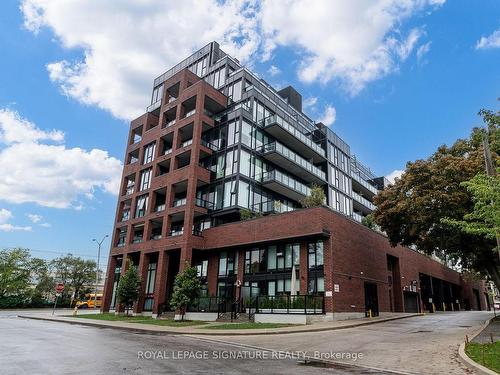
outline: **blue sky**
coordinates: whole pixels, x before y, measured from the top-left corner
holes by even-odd
[[[236,56],[270,83],[278,87],[291,84],[299,90],[308,105],[305,110],[313,119],[326,119],[336,133],[350,144],[352,151],[379,176],[403,169],[407,161],[426,157],[440,145],[467,135],[473,125],[481,124],[476,112],[481,108],[498,109],[500,75],[500,3],[494,0],[474,1],[424,0],[376,7],[377,0],[355,5],[350,2],[317,2],[311,7],[301,1],[289,1],[287,8],[272,0],[261,3],[207,1],[197,7],[162,1],[141,9],[137,3],[125,1],[106,5],[99,2],[74,0],[63,2],[28,0],[2,2],[0,6],[0,159],[3,164],[0,173],[0,247],[24,246],[33,249],[35,255],[51,258],[67,251],[93,258],[96,251],[92,238],[111,233],[116,204],[115,190],[130,120],[146,107],[153,78],[210,40],[219,40],[223,49]],[[179,24],[179,32],[167,26],[188,14],[193,22],[189,25]],[[103,246],[106,255],[110,241]],[[78,170],[74,177],[68,170]]]

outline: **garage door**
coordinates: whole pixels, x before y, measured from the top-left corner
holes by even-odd
[[[406,291],[404,293],[404,300],[405,312],[410,313],[418,313],[419,311],[418,297],[418,293]]]

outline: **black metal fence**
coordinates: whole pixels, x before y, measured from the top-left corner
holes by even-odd
[[[255,313],[282,314],[304,314],[309,315],[320,314],[324,314],[325,310],[324,300],[324,296],[314,295],[297,295],[293,296],[289,295],[281,295],[277,296],[259,296],[255,297]]]

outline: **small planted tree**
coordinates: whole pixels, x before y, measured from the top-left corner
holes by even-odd
[[[126,315],[128,315],[130,307],[132,307],[133,303],[137,301],[140,293],[141,285],[141,280],[136,268],[133,266],[129,266],[123,277],[120,278],[117,290],[117,297],[119,302],[125,306],[126,311]]]
[[[186,264],[185,269],[176,276],[175,279],[173,293],[170,302],[172,309],[180,311],[182,320],[184,318],[186,307],[194,302],[199,295],[201,288],[201,284],[197,273],[197,269]]]
[[[310,191],[310,194],[300,202],[302,206],[302,207],[306,208],[322,206],[326,201],[326,199],[324,191],[322,187],[318,185],[312,183]]]
[[[243,208],[244,209],[240,209],[240,220],[249,220],[255,218],[261,217],[262,215],[262,213]]]

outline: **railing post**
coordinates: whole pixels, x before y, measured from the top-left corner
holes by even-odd
[[[305,294],[304,297],[304,314],[307,314],[307,294]]]

